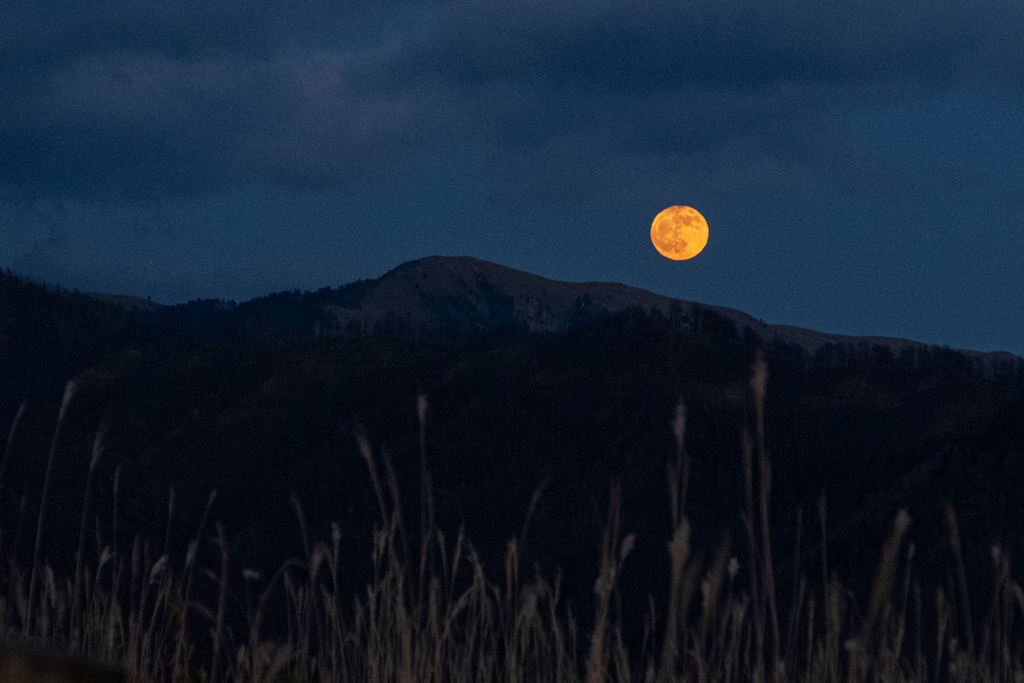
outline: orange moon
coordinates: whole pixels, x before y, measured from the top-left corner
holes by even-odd
[[[658,213],[651,226],[651,240],[658,252],[671,260],[686,260],[692,258],[701,252],[707,244],[709,233],[708,225],[704,217],[696,210],[688,206],[671,206]]]

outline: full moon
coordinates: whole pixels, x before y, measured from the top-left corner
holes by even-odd
[[[687,260],[699,254],[707,244],[709,232],[708,225],[704,217],[696,210],[688,206],[671,206],[658,213],[651,226],[651,240],[658,252],[669,259],[678,260]]]

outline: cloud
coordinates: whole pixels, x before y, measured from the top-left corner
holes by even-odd
[[[205,3],[35,3],[7,0],[0,35],[0,114],[0,186],[9,193],[135,202],[215,193],[240,182],[337,191],[362,182],[388,187],[434,170],[430,157],[458,156],[495,202],[503,204],[624,197],[667,182],[721,195],[804,186],[823,179],[857,188],[892,191],[929,185],[885,155],[858,148],[846,127],[852,112],[950,90],[999,89],[1020,95],[1024,85],[1024,6],[1014,0],[917,2],[784,0],[724,0],[617,2],[606,0],[403,3],[333,3],[311,0],[284,5],[215,0]]]
[[[1009,0],[981,4],[968,0],[893,3],[882,0],[851,0],[839,4],[802,0],[701,0],[685,3],[657,0],[635,3],[575,0],[554,3],[529,0],[489,3],[458,0],[444,5],[426,32],[410,45],[409,66],[430,71],[445,71],[468,82],[504,78],[539,78],[632,92],[671,89],[685,83],[719,87],[762,87],[771,83],[821,81],[846,83],[890,77],[929,81],[960,74],[974,78],[987,74],[1021,75],[1021,63],[1004,59],[1009,51],[1019,53],[1024,27],[1024,8]]]
[[[416,115],[400,98],[355,92],[348,80],[346,58],[335,53],[283,54],[260,60],[232,58],[179,62],[160,57],[118,56],[79,61],[53,73],[43,93],[9,103],[11,124],[0,136],[0,148],[13,163],[0,170],[0,183],[34,186],[42,191],[136,199],[215,191],[232,182],[262,180],[330,185],[345,181],[373,162],[382,145],[402,145],[408,132],[416,127]]]

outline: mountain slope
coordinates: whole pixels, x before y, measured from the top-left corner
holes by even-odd
[[[521,325],[531,331],[552,331],[566,329],[602,313],[616,313],[632,307],[669,313],[675,308],[693,320],[695,305],[710,310],[733,323],[740,331],[747,329],[761,341],[793,344],[812,354],[825,345],[879,345],[894,351],[928,346],[919,342],[897,338],[838,335],[788,325],[766,324],[741,311],[668,297],[619,283],[595,282],[573,283],[553,280],[468,256],[454,257],[431,256],[404,263],[375,280],[366,282],[357,298],[352,298],[344,305],[327,304],[326,308],[336,315],[343,328],[353,325],[370,330],[389,319],[406,325],[413,330],[456,329],[463,332],[478,331],[501,325]],[[991,360],[1011,360],[1017,357],[1005,352],[960,351],[970,357]]]
[[[198,300],[179,305],[162,307],[146,300],[109,296],[104,300],[134,312],[142,324],[168,328],[207,340],[258,332],[296,337],[344,334],[374,335],[390,333],[443,342],[475,334],[512,327],[527,333],[566,331],[598,317],[632,309],[681,316],[695,326],[704,312],[711,312],[715,323],[723,323],[763,343],[789,344],[811,355],[839,347],[880,347],[895,355],[927,349],[930,345],[907,339],[832,334],[783,324],[767,324],[739,310],[668,297],[623,284],[604,282],[574,283],[554,280],[468,256],[452,257],[432,256],[403,263],[378,278],[315,291],[285,291],[239,303],[219,300]],[[988,367],[1022,360],[1010,353],[954,350],[966,357]]]

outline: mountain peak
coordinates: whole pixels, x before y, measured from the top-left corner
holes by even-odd
[[[370,327],[388,318],[404,322],[416,329],[454,328],[463,331],[477,331],[501,325],[523,325],[534,331],[552,331],[570,326],[584,316],[615,312],[635,306],[647,309],[656,308],[666,311],[676,300],[618,283],[572,283],[555,280],[468,256],[432,256],[404,263],[368,284],[361,299],[352,307],[331,307],[344,326],[353,322]],[[693,306],[690,302],[678,301],[687,306]]]

